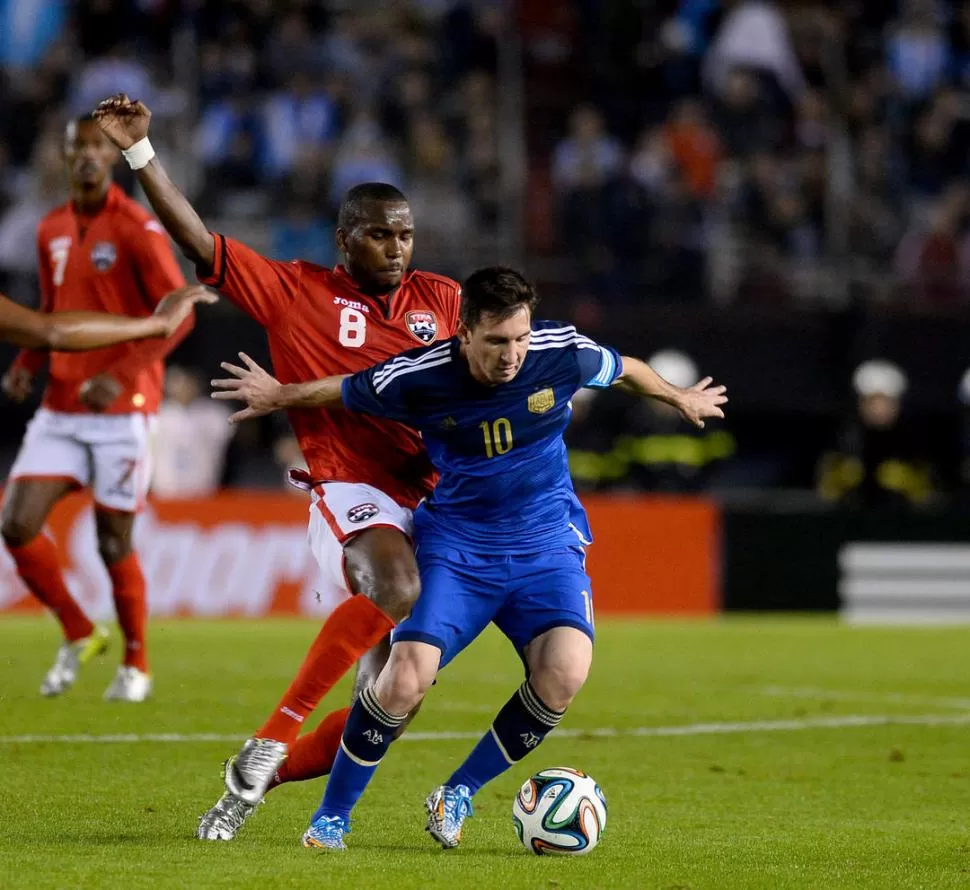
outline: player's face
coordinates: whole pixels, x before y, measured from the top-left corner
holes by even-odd
[[[118,152],[114,145],[109,141],[95,120],[69,123],[65,138],[65,160],[72,183],[85,188],[96,189],[104,185],[108,178],[112,167],[118,158]]]
[[[518,373],[527,355],[531,336],[531,312],[527,306],[521,306],[513,315],[500,319],[493,315],[486,315],[472,328],[461,325],[460,334],[464,353],[473,377],[480,382],[490,385],[497,385],[511,381]]]
[[[349,272],[365,292],[385,293],[399,286],[411,260],[413,248],[413,224],[410,208],[406,203],[370,202],[366,205],[364,217],[352,231],[337,230],[338,246],[344,254]]]

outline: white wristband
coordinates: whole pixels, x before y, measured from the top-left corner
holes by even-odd
[[[122,150],[122,154],[131,169],[136,171],[145,167],[155,156],[155,152],[147,136],[133,144],[129,149]]]

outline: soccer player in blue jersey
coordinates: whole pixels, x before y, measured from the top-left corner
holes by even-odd
[[[214,382],[217,397],[244,400],[249,406],[233,416],[238,421],[282,408],[339,407],[396,420],[418,428],[440,477],[435,492],[416,509],[413,523],[423,590],[410,616],[393,631],[391,657],[373,686],[364,689],[350,712],[324,798],[303,839],[306,846],[343,850],[352,810],[409,712],[418,705],[440,670],[492,622],[509,638],[526,663],[526,677],[465,761],[427,800],[429,832],[444,847],[457,847],[474,793],[537,747],[558,724],[585,680],[591,663],[594,632],[591,584],[585,570],[585,546],[592,542],[586,516],[572,488],[562,435],[571,415],[570,398],[582,387],[604,388],[615,385],[674,405],[688,421],[703,427],[705,418],[722,416],[726,389],[706,378],[687,390],[670,385],[643,363],[596,343],[565,324],[532,321],[538,298],[532,286],[516,271],[497,267],[476,271],[464,284],[459,335],[441,344],[413,350],[360,373],[283,386],[244,355],[247,369],[224,363],[234,379]]]

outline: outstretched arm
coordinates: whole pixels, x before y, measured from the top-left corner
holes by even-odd
[[[42,349],[58,351],[88,351],[128,341],[169,337],[191,313],[195,302],[215,303],[215,296],[200,286],[188,286],[172,292],[163,299],[152,316],[137,318],[100,313],[75,311],[45,313],[33,311],[0,295],[0,337],[17,345],[32,349]]]
[[[614,385],[635,394],[660,400],[676,408],[686,420],[699,428],[704,428],[704,418],[724,418],[724,413],[720,406],[728,401],[725,386],[713,386],[712,378],[706,377],[693,386],[685,389],[674,386],[658,375],[650,366],[636,358],[623,356],[623,372]]]
[[[136,175],[152,207],[162,224],[188,259],[198,267],[208,270],[212,269],[215,255],[215,239],[190,203],[168,176],[158,158],[154,157],[144,166],[136,170]],[[101,102],[94,114],[101,128],[112,142],[124,151],[147,139],[151,114],[150,110],[140,101],[133,101],[123,94],[118,94]]]
[[[337,375],[305,383],[293,384],[282,384],[244,353],[240,352],[239,357],[247,367],[244,368],[227,362],[220,363],[222,368],[235,376],[229,378],[210,381],[216,391],[212,393],[212,399],[242,401],[248,406],[229,417],[231,423],[266,415],[280,409],[293,408],[328,408],[342,405],[341,384],[349,375]]]

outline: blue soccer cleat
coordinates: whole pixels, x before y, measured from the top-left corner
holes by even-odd
[[[350,832],[349,820],[339,816],[321,816],[314,820],[303,836],[303,846],[309,848],[342,851],[347,849],[343,841],[344,835]]]
[[[428,823],[426,829],[437,842],[445,849],[455,848],[460,844],[463,822],[473,814],[470,790],[465,784],[452,787],[442,785],[433,791],[426,801],[428,813]]]

